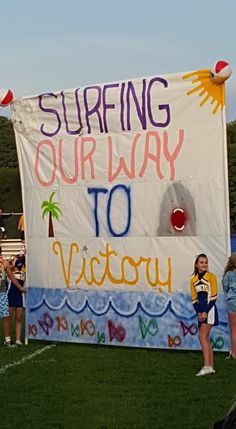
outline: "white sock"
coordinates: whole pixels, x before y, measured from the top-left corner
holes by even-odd
[[[11,340],[11,338],[12,337],[9,336],[5,337],[5,341],[8,342],[12,341]]]

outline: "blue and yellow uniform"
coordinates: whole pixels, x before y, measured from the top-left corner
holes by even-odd
[[[20,308],[25,307],[24,302],[24,294],[14,285],[12,281],[11,280],[10,285],[8,291],[8,299],[9,307],[14,308]],[[25,281],[25,257],[26,256],[22,255],[15,261],[15,271],[13,272],[14,276],[23,288]]]
[[[198,321],[200,326],[202,322],[212,325],[218,325],[218,313],[216,303],[218,288],[216,276],[212,272],[204,271],[206,272],[196,274],[191,278],[190,283],[191,293],[192,299],[192,303],[197,314],[205,312],[207,313],[207,319],[203,322]]]

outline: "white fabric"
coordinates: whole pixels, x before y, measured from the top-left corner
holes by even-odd
[[[196,255],[204,251],[209,257],[209,269],[220,276],[229,250],[229,220],[224,100],[224,85],[215,85],[211,80],[209,70],[193,72],[193,76],[181,73],[94,86],[54,94],[17,99],[12,104],[12,117],[15,130],[21,177],[26,228],[27,260],[27,282],[30,287],[58,288],[111,289],[145,291],[186,291]],[[48,238],[49,215],[43,216],[42,201],[48,201],[53,192],[52,202],[58,202],[58,219],[53,218],[54,238]],[[187,213],[187,221],[184,227],[174,229],[171,223],[171,214],[177,207]]]

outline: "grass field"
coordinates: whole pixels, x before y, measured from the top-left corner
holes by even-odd
[[[15,349],[0,348],[0,390],[1,394],[0,429],[74,428],[83,429],[91,428],[98,429],[154,428],[161,429],[211,429],[214,421],[223,416],[231,405],[236,392],[236,362],[224,360],[225,353],[215,353],[216,367],[217,374],[199,378],[194,375],[201,365],[201,353],[177,351],[123,348],[59,343],[55,344],[36,341],[31,341],[28,346]]]

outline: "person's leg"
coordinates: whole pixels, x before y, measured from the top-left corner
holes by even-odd
[[[12,348],[16,347],[15,345],[11,343],[10,328],[10,320],[11,322],[10,316],[6,316],[5,318],[4,316],[4,322],[3,320],[4,328],[4,338],[5,336],[4,342],[4,346]]]
[[[16,337],[16,341],[21,341],[22,322],[24,308],[20,307],[15,309],[15,323]]]
[[[203,355],[204,362],[204,366],[206,367],[210,366],[210,367],[214,368],[213,353],[209,338],[209,334],[212,327],[213,326],[205,323],[202,323],[199,329],[199,339],[201,344]]]
[[[10,316],[7,316],[3,318],[4,336],[6,338],[4,339],[9,338],[10,338]]]
[[[11,343],[10,330],[10,319],[8,301],[7,294],[8,293],[4,292],[0,294],[1,315],[1,316],[3,319],[4,339],[4,344],[7,345]]]
[[[14,313],[15,309],[13,307],[9,307],[9,333],[10,331],[10,327],[11,323],[14,318]]]
[[[231,339],[231,355],[234,357],[236,357],[236,313],[230,312],[228,313],[229,323]]]
[[[10,320],[13,320],[14,314],[14,308],[13,307],[9,307]]]

